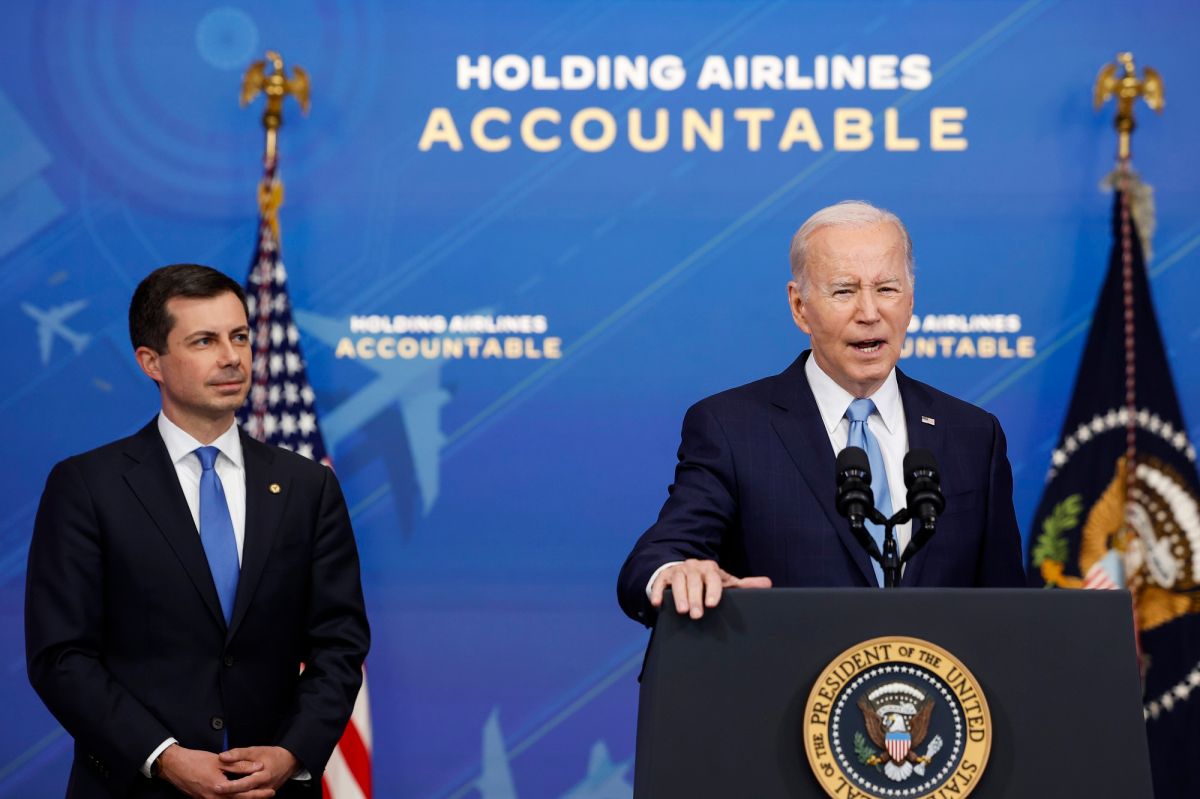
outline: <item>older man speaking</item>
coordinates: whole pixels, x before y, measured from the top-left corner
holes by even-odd
[[[931,450],[939,464],[946,505],[934,537],[904,568],[901,586],[1018,586],[1024,584],[1020,539],[1012,502],[1012,478],[1003,431],[993,415],[910,378],[896,367],[914,303],[913,247],[905,226],[894,214],[859,201],[847,201],[817,211],[793,237],[788,300],[795,324],[811,337],[811,345],[783,373],[711,396],[692,406],[685,415],[674,482],[656,523],[642,535],[621,570],[617,591],[622,608],[634,619],[650,624],[669,587],[676,612],[698,618],[719,602],[723,589],[780,586],[880,586],[881,574],[835,509],[835,455],[849,444],[864,445],[873,463],[876,507],[889,516],[905,505],[902,460],[911,447]],[[912,531],[907,524],[897,529],[902,552]]]

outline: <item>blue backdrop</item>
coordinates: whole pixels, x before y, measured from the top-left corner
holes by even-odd
[[[1161,118],[1140,107],[1134,164],[1155,188],[1158,213],[1150,277],[1186,419],[1200,421],[1198,167],[1200,52],[1180,34],[1200,26],[1200,8],[1189,2],[587,2],[460,3],[347,0],[276,3],[8,1],[0,25],[0,350],[10,373],[0,399],[5,488],[0,518],[0,699],[11,721],[0,728],[0,795],[61,794],[71,743],[26,684],[21,626],[25,555],[42,483],[54,461],[136,430],[156,411],[158,394],[133,364],[124,321],[131,289],[153,267],[178,260],[208,263],[244,280],[254,242],[262,110],[236,107],[241,71],[270,46],[311,73],[314,105],[306,120],[289,104],[281,143],[283,251],[324,431],[355,520],[374,639],[369,663],[379,797],[628,796],[636,709],[636,675],[647,634],[619,613],[613,591],[619,563],[665,499],[684,408],[704,395],[783,369],[806,344],[785,307],[789,236],[811,211],[845,197],[867,198],[905,218],[915,242],[918,276],[913,353],[904,370],[997,413],[1008,434],[1019,520],[1028,527],[1056,439],[1107,256],[1110,199],[1098,186],[1113,164],[1112,108],[1093,113],[1090,90],[1099,67],[1125,48],[1165,76],[1168,108]],[[514,357],[388,357],[382,325],[467,314],[544,316]],[[605,56],[678,57],[643,88],[482,88],[473,70],[508,55],[496,83],[511,85],[542,55],[548,79]],[[760,88],[699,88],[701,76],[738,78],[738,56],[756,56]],[[629,110],[639,109],[645,139],[664,108],[668,139],[648,153],[631,144]],[[771,88],[777,66],[813,78],[829,63],[827,88]],[[956,330],[973,314],[1004,315],[1000,330]],[[710,127],[720,108],[723,137],[684,136],[698,118]]]

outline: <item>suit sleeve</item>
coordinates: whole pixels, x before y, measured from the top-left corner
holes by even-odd
[[[307,652],[290,714],[276,743],[292,752],[309,772],[315,775],[321,771],[345,729],[362,681],[362,666],[369,647],[370,637],[361,587],[358,554],[344,498],[332,469],[326,469],[320,495],[311,568],[311,590],[306,609]]]
[[[69,460],[60,463],[51,471],[38,510],[29,552],[26,587],[25,618],[27,667],[31,683],[46,705],[81,748],[107,767],[134,776],[152,750],[172,733],[107,671],[99,653],[104,652],[104,583],[103,534],[87,484],[75,463]]]
[[[998,420],[991,415],[993,434],[986,512],[986,527],[977,568],[976,585],[986,587],[1022,587],[1026,585],[1019,528],[1016,521],[1013,500],[1013,481],[1010,463],[1007,457],[1006,439]]]
[[[622,567],[618,581],[618,598],[624,613],[648,626],[654,621],[654,611],[646,595],[646,586],[653,572],[664,563],[689,559],[719,560],[723,537],[733,524],[737,513],[737,484],[730,444],[721,423],[705,402],[689,408],[684,418],[674,482],[668,489],[669,495],[655,523],[639,539]]]

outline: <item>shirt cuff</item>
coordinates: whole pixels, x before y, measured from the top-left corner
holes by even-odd
[[[657,578],[662,571],[670,566],[676,565],[685,561],[673,561],[662,564],[652,574],[646,586],[645,592],[648,599],[651,597],[652,592],[652,588]]]
[[[171,745],[177,743],[177,738],[169,737],[154,749],[141,767],[141,772],[144,777],[151,778],[151,767],[156,759],[160,756],[163,751]]]
[[[305,769],[300,771],[293,775],[290,779],[294,781],[307,781],[311,780],[311,775],[309,771]]]

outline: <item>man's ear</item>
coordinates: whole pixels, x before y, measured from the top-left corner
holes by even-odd
[[[800,288],[797,282],[793,280],[788,282],[788,295],[790,308],[794,322],[804,333],[811,334],[811,329],[807,321],[805,310],[805,302],[801,293]]]
[[[135,357],[139,366],[148,377],[157,383],[162,383],[160,359],[160,354],[150,347],[144,346],[139,346],[135,351]]]

